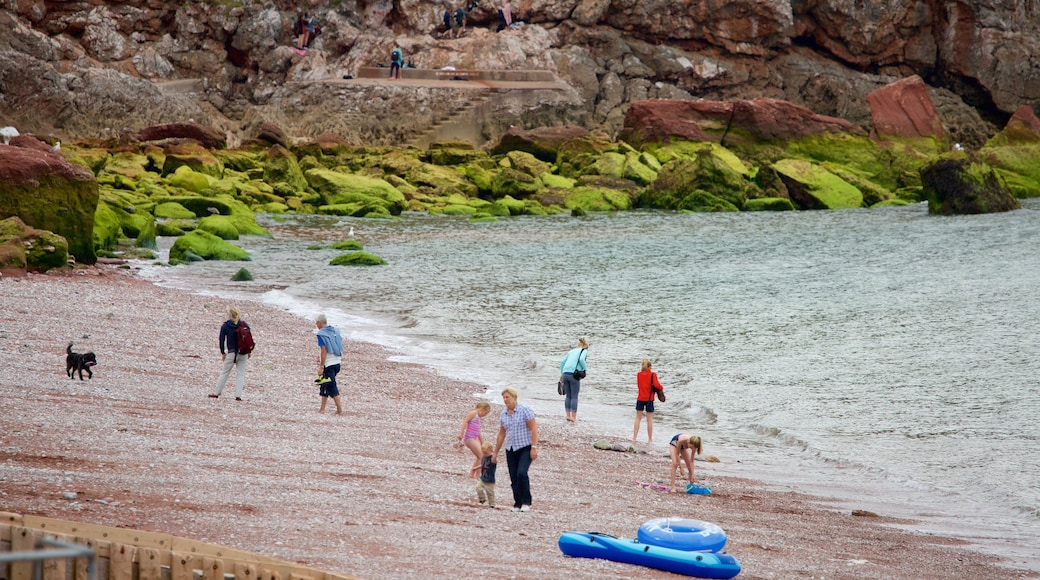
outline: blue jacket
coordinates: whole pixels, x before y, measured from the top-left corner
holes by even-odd
[[[237,341],[236,330],[238,325],[229,319],[224,322],[220,329],[219,342],[220,350],[222,354],[233,353],[237,353]],[[240,320],[239,324],[245,324],[247,328],[251,328],[248,324]]]
[[[587,355],[587,349],[575,348],[568,352],[561,362],[560,365],[561,374],[566,373],[572,373],[576,370],[580,370],[587,371],[586,361]]]
[[[317,335],[319,338],[319,344],[325,347],[327,352],[335,356],[342,356],[343,352],[343,345],[341,336],[338,330],[334,327],[330,325],[326,325],[318,331]]]

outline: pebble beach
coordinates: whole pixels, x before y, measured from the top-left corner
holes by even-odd
[[[773,483],[725,475],[726,457],[697,463],[697,480],[711,485],[711,495],[669,494],[635,484],[668,480],[669,459],[661,450],[636,445],[637,452],[598,451],[592,444],[608,437],[582,422],[568,423],[562,413],[538,417],[540,452],[531,469],[534,503],[529,513],[512,513],[508,474],[503,460],[496,485],[501,510],[479,506],[468,471],[473,456],[452,446],[464,416],[483,397],[493,406],[482,427],[485,438],[494,440],[502,397],[477,383],[449,379],[426,367],[389,361],[394,352],[363,342],[347,342],[339,380],[346,412],[318,414],[319,398],[313,382],[317,353],[312,321],[260,303],[236,302],[257,338],[242,402],[234,400],[231,383],[220,399],[209,398],[221,366],[217,337],[229,300],[155,286],[116,264],[101,264],[60,274],[1,278],[0,288],[0,511],[162,532],[241,549],[360,578],[441,578],[471,575],[494,578],[679,578],[662,571],[606,561],[563,557],[556,544],[561,532],[594,531],[631,538],[646,520],[671,516],[716,522],[728,535],[726,550],[743,565],[739,578],[1036,578],[1040,575],[981,553],[961,540],[906,531],[909,522],[881,514],[855,513]],[[77,352],[94,351],[98,360],[92,380],[70,379],[65,373],[65,349],[70,341]]]

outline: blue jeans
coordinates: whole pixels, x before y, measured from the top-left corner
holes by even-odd
[[[580,380],[574,377],[573,373],[565,373],[562,375],[565,395],[564,404],[565,402],[565,411],[569,413],[576,413],[578,406],[578,397],[580,389]]]
[[[514,508],[532,504],[532,499],[528,471],[532,462],[531,455],[531,445],[515,450],[506,450],[506,455],[508,468],[514,500]]]

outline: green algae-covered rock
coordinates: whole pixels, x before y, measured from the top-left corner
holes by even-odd
[[[723,148],[706,145],[694,151],[694,157],[678,157],[666,163],[658,174],[657,179],[640,195],[640,204],[647,207],[667,209],[681,209],[684,199],[692,193],[699,190],[710,194],[739,209],[749,196],[749,192],[757,192],[757,187],[748,179],[743,164]]]
[[[576,177],[585,172],[586,168],[594,164],[604,154],[608,152],[614,152],[618,150],[618,144],[595,134],[589,134],[583,137],[566,141],[559,146],[556,156],[555,163],[559,169],[558,173],[570,177]]]
[[[350,253],[343,254],[334,258],[330,261],[330,265],[339,266],[339,265],[360,266],[364,266],[383,265],[387,263],[384,259],[369,253],[359,251]]]
[[[796,209],[793,203],[788,198],[770,197],[751,199],[746,201],[743,207],[744,211],[790,211]]]
[[[232,221],[230,220],[230,216],[214,215],[199,219],[198,230],[213,234],[224,240],[239,240],[239,232]]]
[[[895,198],[895,194],[867,177],[858,173],[846,166],[829,162],[820,163],[820,167],[834,174],[859,190],[863,197],[864,204],[868,206],[872,206],[887,200]]]
[[[176,237],[184,235],[186,231],[178,227],[175,222],[169,222],[164,221],[156,223],[156,232],[157,236],[170,237]]]
[[[152,165],[151,160],[146,154],[133,152],[124,152],[120,151],[111,154],[99,174],[121,175],[131,179],[136,180],[146,173],[157,173],[157,168]]]
[[[495,205],[506,209],[509,215],[515,216],[525,214],[526,202],[522,200],[518,200],[508,195],[498,200],[496,200]]]
[[[804,160],[784,159],[773,164],[773,168],[783,181],[793,202],[802,209],[843,209],[864,207],[863,196],[859,190],[839,177],[815,164]]]
[[[243,149],[230,150],[221,149],[210,151],[224,165],[225,170],[230,169],[241,172],[247,173],[256,170],[261,170],[261,176],[264,167],[263,158],[264,153],[259,151]]]
[[[446,215],[460,215],[471,216],[477,212],[476,208],[469,205],[451,204],[441,208],[435,213],[440,213]]]
[[[215,181],[212,177],[202,173],[197,172],[187,166],[181,166],[163,179],[168,185],[180,188],[190,192],[200,193],[209,189],[211,185]]]
[[[363,244],[357,240],[346,240],[330,244],[328,247],[335,250],[344,251],[359,251],[363,249]]]
[[[971,160],[963,154],[948,154],[921,170],[922,183],[928,200],[929,214],[954,215],[992,213],[1008,211],[1021,208],[1020,204],[990,166]]]
[[[477,164],[486,160],[490,160],[488,153],[482,150],[477,150],[468,144],[457,144],[452,147],[443,147],[431,148],[429,154],[431,163],[435,165],[446,166],[455,166],[472,163]]]
[[[379,168],[386,174],[399,176],[415,187],[426,187],[443,194],[455,192],[462,194],[468,197],[475,197],[478,193],[478,187],[453,167],[439,166],[422,162],[408,151],[394,151],[368,160],[370,166]]]
[[[456,166],[457,170],[475,185],[480,193],[487,193],[491,192],[491,185],[495,172],[479,165],[473,164],[464,164],[466,165]]]
[[[511,168],[533,177],[537,177],[542,174],[548,172],[551,168],[550,164],[540,160],[530,153],[522,151],[510,151],[505,156],[502,162],[503,166]]]
[[[515,198],[521,198],[528,197],[541,189],[543,185],[539,178],[518,170],[510,168],[503,168],[494,177],[491,184],[491,192],[493,197],[497,198],[507,196],[511,196]]]
[[[575,188],[565,197],[564,206],[571,210],[579,209],[585,211],[609,211],[626,210],[631,208],[631,199],[627,194],[614,190],[580,186]]]
[[[626,155],[616,152],[608,152],[603,154],[592,164],[585,169],[583,173],[607,176],[621,178],[624,174],[626,159]]]
[[[17,216],[27,225],[36,229],[49,231],[64,237],[68,245],[68,250],[80,263],[93,264],[96,260],[93,238],[93,222],[99,198],[98,184],[93,174],[82,166],[68,163],[60,154],[39,151],[20,147],[0,145],[0,219]]]
[[[175,172],[182,167],[187,167],[196,172],[219,179],[223,176],[224,164],[209,151],[200,145],[193,143],[183,143],[167,148],[161,172],[164,176]]]
[[[684,212],[735,212],[740,210],[737,207],[728,201],[709,192],[697,189],[688,194],[681,200],[677,209]]]
[[[225,215],[231,214],[232,210],[230,205],[224,201],[212,197],[196,196],[170,196],[161,200],[161,202],[172,202],[177,203],[189,210],[197,217],[202,217],[210,215],[214,215],[214,209],[216,214]]]
[[[122,234],[122,228],[119,215],[106,203],[99,203],[96,208],[95,215],[92,240],[96,250],[106,250],[114,247],[118,242]]]
[[[1040,197],[1040,123],[1030,107],[1024,105],[1015,114],[1004,129],[989,140],[979,152],[980,160],[993,167],[1012,193],[1019,198]]]
[[[68,245],[63,237],[45,230],[39,230],[27,225],[18,217],[14,216],[0,221],[0,268],[9,268],[37,272],[45,272],[52,269],[66,266],[68,261]]]
[[[468,221],[470,223],[496,223],[499,221],[496,216],[486,213],[480,212],[482,213],[477,213],[470,217]]]
[[[273,214],[281,214],[290,211],[290,207],[286,203],[276,202],[270,202],[268,203],[260,204],[253,207],[254,211]]]
[[[252,281],[253,277],[251,273],[245,268],[241,268],[231,277],[231,281]]]
[[[189,253],[207,260],[250,261],[250,257],[246,251],[223,240],[217,236],[207,232],[196,230],[178,238],[170,249],[169,263],[173,265],[190,263]]]
[[[263,167],[263,180],[269,183],[287,183],[294,191],[301,191],[307,188],[308,182],[294,154],[286,148],[276,145],[267,150],[266,157]]]
[[[540,175],[539,178],[546,187],[550,187],[570,189],[574,187],[576,183],[575,179],[567,177],[546,172]]]
[[[405,196],[393,186],[384,180],[355,174],[342,173],[325,169],[311,169],[304,173],[310,185],[327,201],[326,205],[360,204],[364,206],[382,206],[392,215],[399,215],[406,206]]]
[[[162,202],[155,206],[152,213],[157,218],[182,219],[191,219],[197,217],[194,213],[186,208],[182,205],[176,202]]]
[[[657,179],[658,174],[658,170],[652,168],[642,162],[642,155],[634,152],[627,152],[625,158],[625,162],[621,177],[632,181],[643,186],[648,185]],[[657,164],[659,169],[661,165]]]

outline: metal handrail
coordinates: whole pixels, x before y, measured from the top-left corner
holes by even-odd
[[[84,558],[88,559],[87,573],[90,580],[96,580],[95,560],[96,555],[94,550],[85,546],[61,541],[49,538],[43,538],[37,543],[35,551],[28,551],[0,553],[0,563],[33,561],[33,580],[43,580],[43,569],[42,562],[46,560],[59,559],[75,559]],[[54,549],[40,550],[45,547]]]

